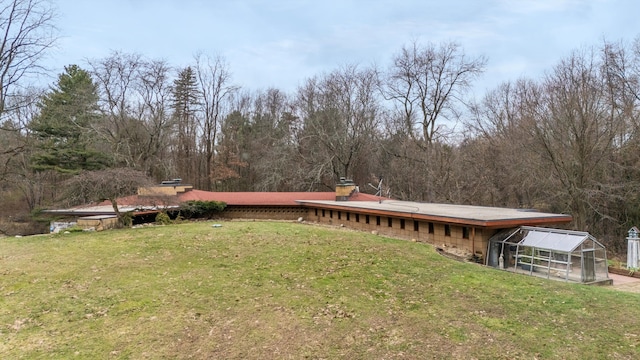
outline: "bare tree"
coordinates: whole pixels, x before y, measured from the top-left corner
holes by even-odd
[[[626,244],[620,240],[625,238],[625,231],[632,226],[636,226],[640,220],[640,209],[636,206],[640,198],[640,35],[631,44],[604,42],[601,47],[603,61],[601,66],[608,97],[608,101],[611,105],[611,116],[617,121],[617,133],[614,140],[612,157],[610,157],[607,172],[609,176],[609,182],[605,189],[607,196],[606,206],[607,216],[598,225],[599,233],[608,238],[611,245],[623,248]]]
[[[213,189],[214,184],[212,179],[214,168],[214,160],[216,142],[221,120],[225,117],[228,112],[228,101],[230,96],[239,88],[231,84],[231,75],[227,65],[221,57],[213,58],[200,54],[195,57],[195,69],[201,98],[200,99],[199,123],[202,134],[201,137],[201,143],[204,156],[203,172],[200,183],[201,187],[207,190]]]
[[[24,131],[28,122],[24,116],[39,97],[33,96],[33,90],[20,85],[22,79],[30,75],[39,74],[43,69],[39,63],[47,50],[53,46],[56,40],[54,21],[54,12],[48,1],[31,0],[0,1],[0,135],[3,139],[0,143],[0,180],[11,174],[15,175],[22,170],[12,168],[24,157],[24,153],[27,149]]]
[[[244,160],[249,157],[248,151],[251,129],[250,118],[247,113],[238,109],[233,111],[223,119],[216,146],[216,155],[214,161],[214,169],[210,179],[215,181],[217,191],[236,191],[249,190],[248,179],[249,181],[248,162]]]
[[[134,94],[137,78],[137,73],[142,64],[142,56],[135,54],[129,54],[114,52],[107,58],[88,61],[92,69],[92,74],[98,85],[100,93],[100,106],[103,113],[103,121],[97,132],[102,135],[103,141],[108,144],[116,162],[131,167],[135,166],[135,143],[132,143],[130,135],[136,133],[131,112],[133,108]]]
[[[151,60],[144,62],[139,71],[135,88],[136,96],[139,100],[134,111],[134,117],[139,123],[143,132],[138,148],[138,161],[139,167],[145,170],[148,174],[157,178],[165,178],[174,171],[174,167],[170,164],[168,151],[170,140],[170,132],[173,124],[170,112],[170,102],[171,96],[169,76],[170,68],[164,60]]]
[[[449,42],[436,45],[431,43],[424,46],[415,43],[404,47],[393,59],[393,63],[387,72],[382,90],[386,98],[395,105],[387,118],[387,137],[381,141],[385,153],[383,161],[387,164],[387,172],[394,174],[387,179],[395,182],[394,187],[396,196],[409,200],[452,201],[449,190],[452,186],[452,161],[455,154],[454,149],[448,142],[452,124],[456,123],[466,104],[465,96],[474,81],[484,70],[486,59],[481,56],[474,58],[467,57],[458,44]]]
[[[605,41],[602,46],[602,53],[604,60],[604,70],[607,81],[607,85],[614,91],[618,101],[622,100],[621,104],[629,105],[629,100],[635,102],[640,100],[640,35],[628,47],[622,42],[615,43]]]
[[[615,151],[616,139],[624,123],[621,117],[617,115],[601,69],[601,62],[592,49],[581,52],[576,51],[569,57],[561,61],[543,83],[544,96],[538,104],[532,104],[530,108],[535,111],[532,115],[536,118],[531,135],[536,139],[541,156],[553,171],[554,178],[557,182],[555,196],[563,197],[567,205],[566,209],[574,216],[576,228],[585,229],[598,217],[608,216],[604,204],[608,202],[607,195],[614,184],[609,177],[610,164]]]
[[[419,139],[426,144],[430,144],[444,134],[443,120],[452,121],[457,121],[459,113],[459,105],[464,104],[464,96],[467,90],[472,86],[472,82],[483,72],[487,60],[483,57],[470,58],[466,56],[459,45],[451,42],[438,45],[432,44],[421,46],[415,42],[409,46],[403,47],[399,54],[394,57],[393,64],[389,70],[384,90],[385,96],[395,102],[407,134],[414,139]]]
[[[370,181],[371,173],[371,154],[380,122],[380,103],[378,97],[378,75],[374,68],[359,69],[356,65],[349,65],[328,74],[321,78],[310,79],[298,90],[297,101],[298,116],[303,122],[296,135],[300,156],[306,166],[306,181],[310,189],[319,185],[331,188],[339,177],[350,177],[357,181],[364,182]]]
[[[37,99],[43,95],[40,90],[32,88],[19,92],[19,96],[12,97],[11,101],[19,100],[26,105],[14,107],[10,117],[5,122],[5,128],[14,127],[10,130],[0,129],[0,142],[14,150],[0,155],[3,167],[0,173],[4,175],[13,188],[17,188],[21,192],[27,208],[30,212],[41,205],[45,197],[45,188],[56,181],[57,175],[35,171],[30,160],[35,149],[34,142],[34,137],[27,125],[38,115]]]
[[[170,69],[166,62],[159,60],[148,60],[137,54],[125,54],[116,52],[104,59],[90,61],[93,75],[97,81],[101,95],[102,122],[97,130],[103,142],[108,145],[110,151],[118,164],[143,170],[149,174],[161,178],[172,172],[165,164],[171,164],[166,159],[169,146],[169,133],[172,126],[170,109],[171,91],[169,75]]]
[[[296,181],[292,175],[297,167],[295,153],[294,132],[297,119],[294,115],[291,102],[285,93],[275,88],[271,88],[256,95],[253,105],[253,116],[249,156],[248,161],[252,176],[251,181],[254,191],[271,191],[300,190],[296,185]]]
[[[24,76],[38,73],[43,70],[39,62],[49,48],[53,46],[56,40],[54,23],[54,12],[48,1],[40,0],[12,0],[0,2],[0,124],[4,117],[4,113],[13,109],[8,106],[7,98],[12,96],[12,90]],[[20,106],[21,101],[8,102],[15,106]]]
[[[118,206],[117,200],[122,197],[135,194],[139,187],[149,186],[154,182],[143,172],[128,168],[112,168],[110,169],[91,171],[86,171],[79,174],[70,179],[66,185],[69,190],[69,194],[68,198],[73,202],[79,204],[84,204],[93,201],[102,201],[107,200],[111,203],[121,225],[124,217]]]
[[[458,202],[498,206],[521,207],[535,207],[539,205],[541,185],[538,177],[532,174],[539,174],[540,165],[540,157],[532,150],[535,146],[530,135],[532,119],[528,110],[529,104],[536,104],[541,95],[541,90],[537,83],[528,79],[520,79],[513,82],[505,82],[486,94],[481,102],[472,106],[470,121],[466,123],[468,136],[459,148],[461,158],[455,164],[458,180],[456,184],[459,188]]]

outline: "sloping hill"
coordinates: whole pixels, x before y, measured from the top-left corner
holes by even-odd
[[[631,359],[640,357],[640,294],[623,293],[607,288],[573,285],[502,272],[441,257],[428,245],[392,239],[346,230],[279,222],[226,222],[216,229],[209,222],[92,233],[81,233],[0,239],[0,358],[195,358],[254,359],[281,358],[410,359],[439,358],[481,359],[548,358],[578,359],[609,358]]]

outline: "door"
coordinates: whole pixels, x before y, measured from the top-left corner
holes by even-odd
[[[594,250],[587,250],[582,252],[582,282],[592,282],[596,280],[595,273],[595,261]]]

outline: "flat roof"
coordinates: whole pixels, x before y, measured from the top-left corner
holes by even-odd
[[[193,200],[202,201],[224,201],[228,206],[265,207],[302,207],[298,200],[335,200],[336,196],[335,192],[213,192],[198,190],[191,190],[175,195],[166,195],[148,196],[134,195],[118,198],[117,202],[120,212],[134,211],[138,213],[146,211],[157,211],[161,209],[168,209],[177,208],[181,203]],[[69,209],[45,210],[45,212],[50,213],[73,216],[114,214],[113,208],[110,201],[106,200],[98,204],[74,207]],[[350,201],[372,201],[380,198],[376,196],[357,192],[351,195]]]
[[[569,223],[572,219],[571,215],[539,212],[534,210],[463,205],[427,203],[394,200],[366,201],[351,202],[347,201],[307,201],[301,200],[300,203],[311,207],[341,210],[351,209],[375,215],[382,215],[399,217],[403,216],[422,220],[467,225],[496,228],[497,227],[512,227],[525,225]]]
[[[500,228],[541,225],[564,224],[571,222],[573,218],[569,215],[538,212],[533,210],[463,205],[424,203],[389,199],[361,193],[354,194],[349,201],[336,201],[334,192],[211,192],[192,190],[171,198],[176,203],[160,206],[151,204],[156,201],[151,197],[135,196],[118,199],[119,211],[151,212],[178,207],[177,203],[190,200],[210,200],[225,201],[227,205],[244,206],[304,206],[315,208],[358,211],[365,214],[412,218],[425,221],[491,228]],[[83,206],[70,209],[47,210],[45,212],[76,216],[105,215],[115,214],[111,205],[104,202],[95,206]]]
[[[87,216],[79,218],[79,220],[95,220],[112,219],[118,217],[115,215],[94,215],[90,216]]]
[[[64,209],[59,209],[43,210],[43,212],[51,214],[56,214],[68,216],[93,216],[116,215],[112,205],[96,205],[94,206],[87,206]],[[118,205],[118,209],[121,213],[130,212],[136,212],[136,214],[141,214],[147,212],[158,212],[164,209],[176,208],[178,206],[167,206],[163,207],[151,206],[142,206]]]

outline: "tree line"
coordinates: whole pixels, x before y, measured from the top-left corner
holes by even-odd
[[[348,64],[304,80],[293,93],[275,88],[252,90],[234,84],[230,65],[221,57],[197,54],[189,66],[179,67],[135,53],[113,52],[107,57],[67,66],[48,90],[21,86],[21,78],[27,73],[41,71],[38,60],[55,40],[50,32],[53,19],[45,1],[15,0],[0,12],[2,20],[13,16],[0,51],[0,175],[3,196],[28,210],[91,200],[92,192],[72,195],[80,179],[109,179],[109,170],[121,177],[144,177],[157,181],[177,177],[199,189],[217,191],[330,191],[341,176],[351,178],[366,192],[383,183],[383,193],[404,200],[499,206],[567,213],[574,216],[573,228],[590,231],[615,251],[623,250],[626,229],[639,223],[638,122],[640,94],[640,37],[630,43],[603,41],[599,44],[574,50],[539,78],[521,78],[505,82],[474,100],[469,93],[489,62],[482,56],[470,56],[455,42],[431,43],[414,42],[400,47],[385,67]],[[86,175],[99,170],[100,177]]]

